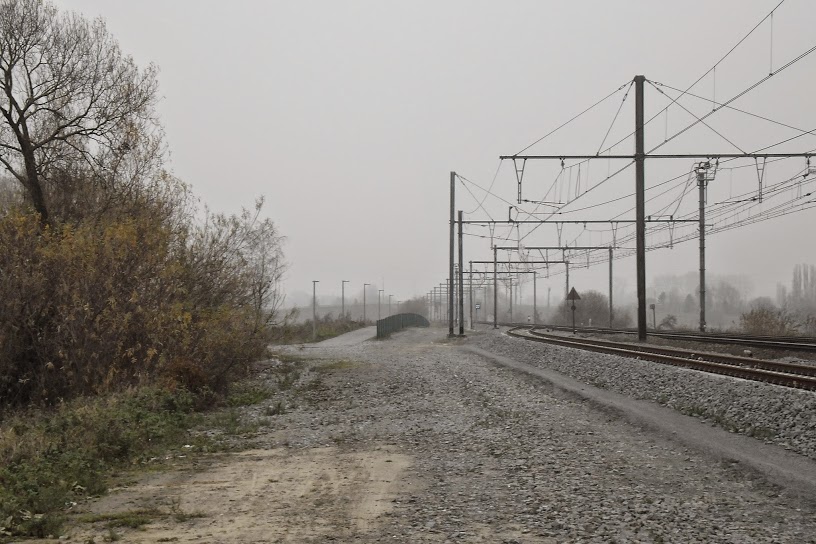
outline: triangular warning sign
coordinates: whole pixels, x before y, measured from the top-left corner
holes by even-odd
[[[567,297],[567,300],[580,300],[580,296],[579,295],[576,291],[574,287],[573,287],[569,293]]]

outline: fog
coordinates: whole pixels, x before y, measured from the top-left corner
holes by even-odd
[[[380,288],[395,301],[423,295],[447,277],[449,171],[460,173],[456,205],[470,220],[507,219],[510,204],[517,219],[548,217],[582,221],[633,218],[634,169],[604,180],[626,161],[565,162],[528,162],[522,186],[523,199],[558,202],[557,207],[517,203],[517,182],[513,164],[497,157],[518,152],[613,91],[620,90],[580,119],[525,151],[534,154],[593,154],[620,140],[612,153],[633,153],[634,89],[623,99],[635,74],[647,76],[646,95],[646,150],[650,150],[695,120],[814,46],[811,0],[786,0],[776,13],[696,86],[665,114],[660,111],[675,97],[706,72],[778,4],[778,0],[654,1],[511,2],[243,1],[239,2],[60,0],[61,7],[104,18],[124,50],[142,64],[157,64],[163,99],[159,107],[171,155],[171,167],[213,210],[235,212],[265,194],[264,215],[273,219],[287,239],[285,250],[290,266],[285,282],[290,304],[307,305],[316,279],[320,305],[335,307],[345,279],[347,300],[361,299],[364,282],[375,299]],[[752,152],[816,128],[812,96],[816,52],[778,73],[731,105],[787,126],[725,108],[658,149],[663,153]],[[777,283],[789,284],[795,263],[813,263],[813,209],[710,234],[706,256],[710,278],[736,278],[744,299],[775,295]],[[630,225],[556,225],[466,228],[465,261],[492,259],[490,236],[501,245],[619,245],[614,264],[615,289],[621,302],[632,296],[635,282]],[[816,175],[804,178],[805,159],[769,162],[764,172],[765,201],[736,216],[741,202],[758,196],[758,172],[752,160],[722,163],[707,193],[713,226],[719,217],[740,221],[811,190]],[[650,297],[683,283],[685,293],[695,288],[698,253],[695,224],[652,225],[648,239],[647,270]],[[696,218],[697,184],[686,179],[695,161],[650,159],[646,161],[647,215]],[[608,268],[604,252],[570,254],[570,283],[578,289],[606,292]],[[553,265],[538,286],[563,296],[563,266]],[[816,149],[816,135],[805,135],[768,151],[801,152]],[[774,185],[797,176],[799,180],[774,193]]]

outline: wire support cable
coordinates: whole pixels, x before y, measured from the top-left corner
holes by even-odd
[[[777,70],[765,76],[748,87],[735,95],[692,123],[688,125],[670,137],[647,152],[649,154],[655,151],[686,132],[712,115],[755,89],[769,80],[808,56],[816,50],[816,46],[813,46],[782,66]]]
[[[724,105],[714,101],[715,107],[722,107],[727,109],[753,117],[779,126],[803,133],[808,132],[804,129],[799,128],[771,118],[729,105]],[[673,91],[683,93],[684,91],[670,85],[660,82],[648,80],[650,84]],[[693,98],[709,102],[711,100],[696,94],[685,91],[685,94]],[[664,93],[669,99],[674,100],[674,99],[666,93]]]
[[[616,122],[631,90],[631,88],[634,84],[634,81],[631,81],[629,86],[621,101],[621,103],[600,145],[599,146],[597,154],[600,154],[606,141]]]
[[[573,122],[610,98],[629,85],[631,85],[631,82],[627,82],[622,85],[584,110],[538,139],[516,153],[516,155],[523,153],[532,147],[543,141],[547,138]]]
[[[672,102],[698,121],[697,122],[701,123],[710,130],[745,155],[746,151],[732,141],[703,120],[679,102]],[[655,90],[668,99],[672,99],[661,89],[649,80],[646,80]]]

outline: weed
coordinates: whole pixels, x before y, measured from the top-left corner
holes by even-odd
[[[204,513],[199,511],[191,512],[185,512],[180,505],[180,500],[177,496],[176,498],[171,499],[170,508],[170,512],[173,518],[178,522],[185,522],[193,519],[207,517]]]
[[[316,391],[322,388],[323,386],[322,380],[318,377],[317,377],[303,384],[297,388],[297,392],[303,392]]]
[[[276,359],[282,363],[299,364],[303,364],[312,360],[308,357],[289,352],[272,352],[272,357]]]
[[[320,341],[362,328],[368,324],[359,321],[351,320],[348,315],[335,318],[331,313],[322,318],[318,318],[315,339],[312,320],[296,323],[290,321],[281,326],[272,329],[273,342],[279,344],[287,344],[306,343]]]
[[[100,514],[92,514],[79,516],[78,521],[85,523],[93,523],[106,522],[108,529],[119,528],[126,528],[137,529],[153,521],[158,518],[164,517],[164,514],[158,508],[146,508],[121,512],[115,512]]]
[[[298,381],[300,377],[300,372],[296,369],[291,367],[287,367],[276,379],[277,384],[280,390],[288,390],[292,388]]]
[[[207,516],[204,512],[195,511],[197,512],[178,512],[173,514],[173,518],[178,522],[185,522],[194,519],[203,518]]]
[[[248,382],[243,382],[235,385],[227,398],[227,405],[232,407],[247,406],[257,404],[271,397],[273,393],[266,387]]]
[[[240,415],[234,407],[226,410],[219,411],[210,418],[210,423],[215,427],[220,429],[224,434],[231,435],[237,435],[241,426],[241,420]]]
[[[168,391],[151,387],[101,398],[70,401],[50,410],[32,410],[7,416],[0,424],[0,515],[4,532],[14,536],[44,537],[60,533],[65,504],[83,497],[100,495],[106,492],[109,477],[119,467],[128,467],[164,453],[169,448],[192,442],[187,431],[196,419],[191,412],[197,400],[184,390]]]
[[[748,431],[747,435],[763,440],[772,438],[776,436],[776,432],[769,428],[761,426],[752,426]]]
[[[340,370],[347,370],[359,367],[363,364],[358,362],[347,360],[340,360],[334,362],[315,366],[314,370],[318,372],[324,372]]]

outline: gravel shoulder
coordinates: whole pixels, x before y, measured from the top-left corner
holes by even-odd
[[[753,470],[765,479],[805,498],[816,497],[816,461],[749,437],[732,433],[715,426],[701,425],[697,419],[649,401],[639,400],[605,389],[599,389],[550,370],[499,356],[473,346],[465,346],[467,350],[503,366],[539,378],[559,391],[589,402],[602,411],[610,412],[620,418],[701,452],[716,460],[737,463],[742,467]]]
[[[486,543],[571,542],[816,542],[816,498],[792,493],[734,462],[723,461],[621,418],[619,414],[553,387],[530,373],[516,371],[464,348],[471,346],[529,365],[568,367],[584,357],[571,350],[527,355],[512,341],[490,331],[464,339],[447,340],[443,329],[407,329],[385,341],[351,341],[286,349],[284,354],[304,358],[299,385],[266,403],[284,402],[287,408],[273,417],[264,416],[268,406],[248,407],[242,418],[263,423],[257,433],[242,438],[249,449],[239,453],[197,456],[195,464],[151,477],[117,491],[92,506],[93,511],[107,511],[163,501],[177,505],[179,511],[197,514],[181,521],[161,520],[120,535],[125,542],[482,542]],[[275,383],[272,366],[260,372],[257,380]],[[587,357],[587,367],[605,365]],[[630,379],[619,369],[620,380]]]

